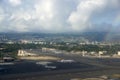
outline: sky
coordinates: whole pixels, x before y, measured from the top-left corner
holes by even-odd
[[[74,32],[95,31],[108,31],[119,32],[120,30],[120,0],[0,0],[0,32],[34,32],[53,33],[64,33],[69,32],[67,33]]]

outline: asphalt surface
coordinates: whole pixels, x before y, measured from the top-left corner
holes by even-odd
[[[57,68],[51,68],[53,67],[47,68],[44,66],[46,65],[36,64],[36,62],[44,62],[42,61],[22,61],[20,62],[13,62],[13,64],[10,64],[6,65],[8,64],[2,65],[0,65],[1,71],[0,72],[0,76],[3,75],[15,74],[26,73],[39,72],[50,71],[59,70],[63,70],[78,69],[82,69],[92,67],[92,68],[95,67],[91,65],[78,62],[68,62],[64,63],[64,62],[51,61],[51,63],[46,66],[54,66]]]
[[[98,58],[83,58],[83,57],[68,55],[70,56],[64,56],[65,59],[72,59],[76,61],[72,63],[63,63],[55,61],[52,61],[52,63],[47,65],[50,66],[56,66],[56,68],[55,69],[49,68],[45,68],[45,66],[40,64],[37,64],[35,63],[39,61],[26,61],[14,62],[14,64],[10,65],[0,65],[1,70],[0,73],[0,80],[57,80],[69,80],[74,77],[88,77],[106,74],[120,73],[120,59],[118,58],[102,58],[104,59]]]

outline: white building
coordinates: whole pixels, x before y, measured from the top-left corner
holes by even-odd
[[[53,48],[49,48],[43,47],[42,50],[44,52],[56,52],[57,50]]]
[[[18,50],[18,56],[37,56],[39,54],[32,53],[28,51],[22,50]]]
[[[120,56],[120,51],[118,51],[118,56]]]
[[[82,51],[82,56],[86,56],[87,52],[88,51]]]
[[[99,51],[98,55],[99,53],[99,57],[100,57],[104,54],[103,51]]]

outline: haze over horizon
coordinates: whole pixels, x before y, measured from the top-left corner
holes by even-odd
[[[66,32],[67,33],[74,32],[97,31],[102,32],[106,31],[107,32],[119,32],[120,30],[120,0],[0,0],[0,32],[31,32],[58,33],[62,33]]]

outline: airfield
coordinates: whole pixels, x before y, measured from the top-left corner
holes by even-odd
[[[11,64],[5,65],[1,64],[0,66],[1,68],[5,68],[6,70],[2,72],[0,72],[0,80],[71,80],[77,78],[97,77],[100,76],[105,75],[120,74],[120,67],[119,69],[120,63],[120,58],[100,58],[82,57],[74,55],[61,55],[58,57],[62,59],[60,60],[23,60],[14,62]]]

